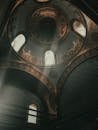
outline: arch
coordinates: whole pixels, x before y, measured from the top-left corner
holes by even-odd
[[[55,55],[53,51],[49,50],[45,52],[45,66],[51,66],[56,64],[55,61]]]

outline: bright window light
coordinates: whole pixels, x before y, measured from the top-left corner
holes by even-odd
[[[34,104],[33,104],[29,106],[28,117],[28,123],[36,124],[37,122],[37,106]]]
[[[45,66],[50,66],[55,65],[55,55],[53,51],[49,50],[45,52]]]
[[[73,24],[73,28],[75,32],[76,32],[83,37],[86,37],[86,29],[82,23],[78,21],[75,21]]]
[[[20,52],[19,51],[24,44],[25,44],[26,40],[24,35],[22,34],[20,34],[17,36],[16,37],[12,42],[11,45],[16,52]]]

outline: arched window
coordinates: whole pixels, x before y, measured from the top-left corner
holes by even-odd
[[[31,104],[29,107],[28,114],[28,123],[35,124],[37,123],[37,113],[38,115],[37,110],[37,106],[35,104]]]
[[[74,31],[83,37],[86,37],[86,29],[84,25],[80,22],[76,20],[75,22],[74,20],[73,27]]]
[[[50,66],[55,65],[55,55],[53,51],[49,50],[45,52],[45,66]]]
[[[12,41],[11,45],[16,52],[20,52],[19,51],[24,44],[25,44],[26,40],[24,35],[22,34],[18,34],[20,35],[16,36],[14,40]]]

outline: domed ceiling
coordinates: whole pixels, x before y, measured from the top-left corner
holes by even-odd
[[[37,104],[39,107],[38,112],[42,114],[42,123],[38,120],[43,128],[45,120],[48,124],[52,123],[54,125],[48,128],[66,128],[70,126],[74,128],[73,126],[77,126],[78,123],[82,124],[84,120],[88,119],[91,114],[92,110],[91,109],[95,109],[96,105],[96,99],[98,99],[98,93],[97,95],[98,88],[97,81],[98,77],[97,73],[98,69],[98,45],[96,41],[98,41],[98,25],[87,16],[93,16],[91,15],[86,16],[84,7],[80,9],[79,3],[84,3],[83,0],[75,4],[75,0],[68,1],[66,0],[16,0],[13,7],[9,12],[9,16],[7,20],[5,20],[6,25],[0,29],[4,38],[3,40],[7,37],[8,41],[4,41],[0,41],[5,44],[0,45],[0,54],[1,60],[0,66],[1,78],[4,78],[3,89],[5,93],[4,100],[6,96],[7,90],[4,90],[5,86],[10,87],[12,91],[9,91],[7,101],[11,101],[11,97],[9,95],[14,93],[17,99],[18,99],[15,105],[17,106],[19,100],[21,100],[20,105],[22,106],[23,101],[29,105],[29,109],[31,109],[33,105],[28,104],[28,101],[23,99],[25,98],[29,100],[34,100],[33,108],[37,111]],[[69,125],[71,120],[73,125],[73,119],[77,119],[74,120],[76,124],[72,126]],[[46,113],[41,113],[41,106]],[[87,118],[84,117],[86,112]],[[85,4],[87,8],[86,0]],[[93,111],[93,115],[96,113]],[[94,17],[93,20],[96,21]],[[28,92],[26,96],[26,91]],[[91,111],[89,113],[89,108]]]
[[[45,67],[54,67],[58,65],[63,64],[64,62],[68,63],[70,60],[72,58],[79,52],[84,43],[85,38],[87,33],[86,29],[86,23],[83,14],[75,7],[68,2],[64,0],[60,1],[59,0],[55,1],[42,1],[38,0],[33,1],[29,0],[25,1],[18,6],[13,12],[10,18],[8,26],[8,35],[10,39],[11,45],[12,47],[19,57],[30,63],[34,65]],[[47,60],[49,59],[50,61]]]

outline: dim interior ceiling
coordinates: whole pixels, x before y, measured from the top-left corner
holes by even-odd
[[[17,4],[14,7],[8,21],[7,25],[4,30],[3,34],[8,35],[8,41],[0,41],[7,44],[0,45],[6,50],[6,54],[4,54],[2,48],[0,52],[4,63],[0,66],[2,68],[15,68],[8,75],[7,79],[13,86],[13,82],[16,89],[18,85],[21,85],[21,79],[22,81],[22,86],[30,87],[34,86],[33,89],[33,93],[37,93],[38,98],[45,101],[44,102],[47,107],[49,112],[56,115],[58,119],[55,125],[55,122],[53,122],[54,127],[64,127],[61,125],[65,123],[64,128],[68,127],[70,123],[73,124],[73,118],[76,123],[71,127],[76,127],[78,123],[81,127],[84,117],[88,123],[87,119],[91,117],[93,121],[97,117],[95,116],[96,102],[94,102],[98,99],[97,92],[97,74],[98,68],[93,66],[98,66],[98,62],[97,58],[92,58],[98,56],[98,45],[95,43],[98,39],[98,26],[89,18],[83,13],[84,12],[95,21],[97,22],[96,18],[97,14],[96,5],[92,4],[92,1],[71,1],[69,2],[64,0],[35,0],[19,1],[17,0]],[[16,78],[19,74],[18,80],[17,84],[16,84]],[[25,76],[24,72],[29,74],[29,76]],[[29,82],[24,81],[26,77]],[[91,89],[94,84],[94,90]],[[76,6],[72,5],[70,2],[76,5]],[[31,77],[35,79],[30,80]],[[10,49],[8,51],[7,46]],[[56,99],[59,99],[56,103]],[[85,112],[87,116],[85,118]],[[36,87],[39,86],[38,90]],[[22,94],[24,95],[25,90]],[[43,83],[41,85],[40,81]],[[80,9],[83,11],[82,13]],[[9,51],[11,53],[7,53]],[[90,97],[93,96],[93,98]]]

